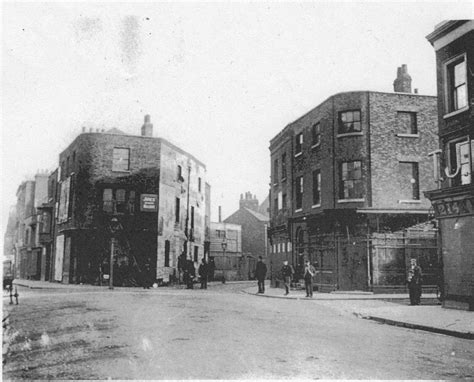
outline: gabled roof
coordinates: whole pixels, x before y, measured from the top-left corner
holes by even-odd
[[[242,208],[251,214],[259,220],[262,221],[269,221],[269,217],[262,214],[258,212],[252,210],[248,208]]]

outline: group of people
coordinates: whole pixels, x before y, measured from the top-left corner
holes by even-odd
[[[256,267],[255,276],[257,280],[258,284],[258,292],[256,293],[263,294],[265,291],[265,281],[267,270],[267,268],[263,260],[262,256],[259,256],[258,261]],[[308,259],[305,264],[304,273],[305,287],[306,293],[306,297],[313,297],[313,277],[316,273],[315,268],[311,265]],[[291,281],[295,273],[293,267],[289,265],[287,260],[285,260],[281,269],[281,275],[283,279],[285,288],[285,296],[289,294]]]
[[[413,305],[419,305],[421,300],[422,288],[422,272],[421,268],[417,263],[417,259],[411,259],[409,268],[407,274],[407,283],[409,292],[410,304]],[[306,297],[311,298],[313,297],[313,278],[316,273],[316,269],[307,259],[304,266],[303,275],[305,285]],[[280,272],[284,283],[285,291],[285,296],[289,295],[291,285],[295,272],[292,266],[285,260]],[[267,268],[261,256],[259,256],[255,274],[258,282],[258,293],[264,294],[265,289],[265,283],[264,283],[267,271]]]
[[[194,289],[194,281],[196,277],[196,269],[194,263],[191,259],[186,259],[186,257],[183,253],[178,260],[178,270],[180,274],[180,283],[182,276],[182,280],[186,286],[186,289]],[[201,285],[200,289],[207,289],[208,280],[212,276],[213,272],[213,268],[211,264],[209,264],[205,258],[203,258],[198,268],[198,273]]]

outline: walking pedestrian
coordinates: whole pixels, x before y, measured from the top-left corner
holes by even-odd
[[[258,256],[258,261],[256,267],[255,275],[257,279],[258,285],[258,293],[264,294],[265,290],[265,279],[267,271],[267,268],[263,260],[262,256]]]
[[[411,259],[410,270],[409,268],[407,280],[409,292],[410,301],[410,305],[419,305],[421,301],[422,287],[422,272],[421,268],[417,263],[416,259]]]
[[[313,297],[313,276],[314,276],[316,272],[315,268],[311,264],[309,260],[306,260],[304,271],[305,288],[306,292],[306,297]]]
[[[285,296],[289,294],[291,281],[292,277],[294,273],[293,267],[290,265],[288,265],[288,261],[286,260],[282,263],[284,264],[281,270],[281,273],[284,281],[285,289]]]
[[[203,258],[198,270],[199,275],[200,277],[201,285],[201,289],[207,289],[208,276],[209,272],[209,266],[207,263],[205,258]]]

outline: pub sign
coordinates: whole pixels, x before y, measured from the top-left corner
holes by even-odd
[[[140,201],[140,210],[143,212],[156,212],[158,209],[158,196],[155,194],[141,194]]]

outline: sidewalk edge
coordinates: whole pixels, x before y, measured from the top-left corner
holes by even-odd
[[[399,321],[394,320],[370,315],[363,315],[355,314],[356,316],[361,318],[375,321],[390,325],[420,330],[461,338],[470,340],[474,340],[474,333],[470,332],[464,332],[456,331],[429,326]]]

